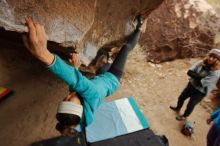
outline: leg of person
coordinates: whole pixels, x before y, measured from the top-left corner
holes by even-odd
[[[194,92],[192,92],[192,94],[190,98],[189,102],[185,111],[183,115],[183,117],[188,117],[192,112],[194,108],[205,96],[205,94],[200,92],[201,91],[199,91],[195,89],[194,88]]]
[[[220,146],[220,134],[217,134],[217,136],[214,142],[214,145],[212,146]]]
[[[110,68],[112,64],[111,63],[107,63],[105,64],[98,69],[96,73],[98,76],[98,74],[102,74],[108,71]]]
[[[217,133],[215,125],[213,124],[209,131],[207,135],[207,146],[213,146],[214,142],[215,143],[217,136],[220,138],[220,136],[218,136],[218,133]]]
[[[117,55],[117,56],[114,61],[110,69],[109,68],[109,72],[111,72],[113,74],[120,80],[121,77],[126,63],[127,57],[130,51],[134,48],[138,41],[140,37],[140,33],[141,33],[139,29],[140,28],[136,28],[135,30],[129,38],[127,44],[124,45],[121,49]]]
[[[185,100],[191,96],[191,86],[189,82],[178,98],[177,106],[175,108],[174,106],[170,106],[171,109],[177,112],[181,109],[183,105]]]

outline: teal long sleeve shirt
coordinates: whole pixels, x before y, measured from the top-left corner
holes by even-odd
[[[218,110],[214,111],[211,115],[211,117],[214,121],[215,126],[219,134],[220,134],[220,107]]]
[[[93,119],[93,116],[95,111],[103,101],[105,97],[112,95],[119,87],[120,86],[120,82],[118,80],[112,73],[108,72],[104,73],[105,74],[98,75],[91,79],[88,79],[84,76],[75,68],[71,66],[66,63],[57,55],[55,55],[55,59],[53,63],[49,66],[49,70],[54,74],[56,75],[61,79],[67,84],[69,85],[69,90],[72,92],[76,92],[82,98],[81,101],[83,101],[83,121],[81,121],[81,125],[86,126],[87,126],[92,123]]]

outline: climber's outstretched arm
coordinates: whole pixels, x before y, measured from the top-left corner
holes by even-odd
[[[53,63],[55,57],[54,56],[47,48],[47,41],[48,37],[47,36],[44,29],[44,26],[41,25],[33,22],[31,19],[27,18],[25,18],[26,24],[27,25],[29,30],[27,35],[24,35],[22,36],[25,46],[34,56],[45,64],[48,65],[52,64],[52,61]]]

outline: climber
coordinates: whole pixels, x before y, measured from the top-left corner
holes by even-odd
[[[61,134],[65,136],[74,134],[76,131],[83,130],[87,126],[93,122],[93,116],[94,112],[103,101],[105,97],[112,95],[119,87],[120,83],[119,81],[122,75],[125,65],[128,54],[132,51],[140,37],[140,33],[145,30],[146,23],[146,19],[144,19],[139,15],[137,18],[137,23],[136,27],[134,31],[128,39],[126,44],[122,47],[114,61],[109,69],[105,72],[97,75],[91,79],[88,79],[77,70],[81,63],[77,57],[77,54],[73,53],[70,61],[73,66],[67,64],[57,55],[50,52],[47,48],[47,36],[43,26],[34,22],[28,18],[24,18],[28,27],[29,32],[22,36],[25,47],[38,59],[46,65],[51,72],[61,78],[65,83],[69,85],[69,93],[64,100],[59,103],[57,112],[56,117],[58,121],[56,128]]]
[[[183,105],[185,100],[190,97],[188,104],[185,111],[183,115],[180,115],[175,118],[178,120],[185,120],[192,112],[194,108],[215,86],[220,76],[220,71],[218,67],[220,59],[220,50],[218,49],[212,49],[208,54],[203,60],[196,63],[188,70],[187,74],[189,77],[189,81],[187,85],[180,95],[178,99],[177,106],[170,106],[171,109],[177,112],[179,112]]]

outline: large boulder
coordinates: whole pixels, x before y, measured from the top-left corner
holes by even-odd
[[[0,26],[5,28],[7,30],[22,32],[28,31],[24,24],[24,17],[26,16],[31,18],[35,21],[44,25],[50,41],[53,41],[64,45],[68,45],[76,43],[83,39],[83,38],[86,33],[91,27],[94,21],[95,13],[96,9],[95,0],[84,1],[76,0],[72,1],[48,0],[23,0],[19,1],[15,0],[2,0],[0,3]]]
[[[98,49],[105,44],[123,37],[127,34],[132,31],[133,28],[131,24],[136,14],[145,12],[149,13],[160,4],[164,0],[156,0],[158,1],[150,0],[141,1],[125,0],[118,1],[114,0],[74,0],[70,1],[60,0],[0,0],[0,27],[10,31],[22,32],[26,32],[27,28],[25,27],[23,18],[26,16],[32,18],[36,22],[43,24],[49,37],[49,40],[60,44],[66,47],[79,47],[82,53],[82,58],[87,65],[95,56]]]
[[[178,58],[204,56],[208,50],[214,47],[217,47],[220,41],[220,25],[219,18],[212,6],[208,4],[205,0],[147,0],[143,1],[123,0],[119,1],[113,0],[76,0],[72,1],[58,0],[0,0],[0,27],[9,31],[22,32],[28,31],[24,24],[23,17],[27,16],[31,18],[36,22],[43,24],[46,28],[47,33],[50,41],[55,42],[65,47],[75,48],[75,49],[79,50],[81,60],[87,65],[93,60],[96,55],[98,50],[105,50],[107,45],[117,40],[120,40],[134,29],[132,22],[137,14],[142,14],[149,15],[146,33],[142,35],[140,43],[147,52],[147,60],[156,63],[171,60]],[[217,11],[219,11],[219,3],[217,5],[215,0],[208,0],[211,2],[215,2],[214,4]],[[150,13],[155,9],[154,13]]]
[[[145,33],[141,40],[141,43],[147,52],[147,60],[155,63],[159,63],[165,61],[172,60],[178,58],[193,57],[204,56],[211,48],[215,47],[218,42],[217,35],[220,31],[219,18],[216,12],[211,5],[210,5],[204,0],[166,0],[163,4],[149,16],[149,19],[147,25],[147,33]]]
[[[218,16],[219,18],[220,16],[220,1],[218,0],[207,0],[213,7],[215,10]],[[217,48],[220,48],[220,27],[219,29],[216,33],[215,39],[215,43]],[[218,26],[220,26],[220,19],[218,22]]]

